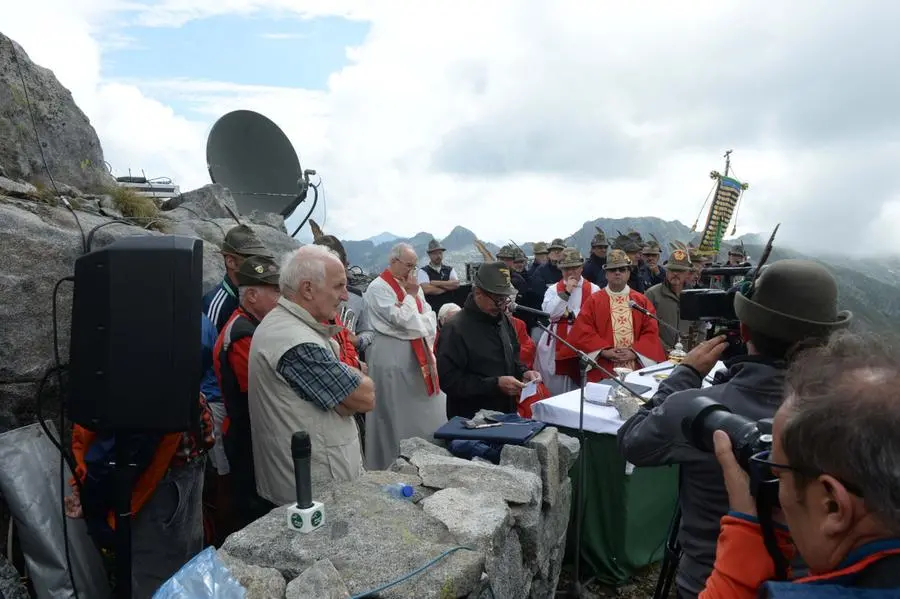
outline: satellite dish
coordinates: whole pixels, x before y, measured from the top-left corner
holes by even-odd
[[[302,171],[298,157],[289,139],[275,123],[261,114],[247,110],[237,110],[222,116],[213,126],[208,137],[206,151],[209,174],[213,182],[227,187],[234,197],[240,214],[248,214],[254,210],[280,214],[286,218],[305,200],[310,186],[308,177],[315,174],[314,170]]]

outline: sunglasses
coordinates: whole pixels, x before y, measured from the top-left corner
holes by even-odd
[[[606,272],[622,273],[626,272],[630,270],[629,267],[617,267],[615,268],[610,268],[606,269],[608,271]]]
[[[779,479],[774,473],[772,469],[788,470],[811,478],[815,478],[826,473],[819,471],[799,468],[788,465],[777,463],[770,460],[771,454],[770,449],[751,456],[749,465],[751,470],[750,474],[752,478],[764,485],[777,485]],[[840,478],[835,477],[849,492],[858,497],[863,498],[863,492],[861,488]]]

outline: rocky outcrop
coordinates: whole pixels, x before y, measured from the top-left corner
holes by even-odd
[[[55,282],[72,274],[75,261],[83,252],[84,239],[90,238],[91,249],[97,249],[125,236],[175,234],[198,238],[204,241],[204,292],[216,285],[225,273],[219,247],[227,230],[236,224],[224,206],[235,206],[231,194],[221,186],[211,185],[186,193],[169,210],[162,210],[152,219],[134,220],[120,219],[115,197],[83,195],[75,190],[71,199],[72,210],[21,181],[0,181],[0,253],[5,265],[0,271],[0,432],[35,421],[35,396],[38,381],[54,363],[53,345],[52,299]],[[249,223],[269,250],[277,256],[301,245],[286,234],[283,220],[270,218],[267,224]],[[58,330],[62,361],[67,362],[72,285],[63,284],[58,299]],[[139,273],[134,283],[139,284]]]
[[[25,586],[22,584],[22,580],[19,574],[4,556],[0,554],[0,596],[4,599],[28,599],[29,596]]]
[[[315,490],[314,496],[325,504],[325,526],[309,534],[296,534],[286,527],[286,507],[278,508],[246,528],[229,536],[222,548],[232,569],[243,573],[254,567],[277,569],[288,582],[284,597],[346,597],[377,589],[430,563],[426,569],[377,594],[386,598],[546,599],[554,596],[562,566],[572,495],[567,469],[578,455],[578,442],[549,426],[525,446],[507,446],[501,466],[451,457],[445,449],[418,438],[401,443],[401,456],[389,472],[368,472],[359,480]],[[391,498],[383,486],[394,483],[410,484],[416,492],[409,501]]]
[[[0,176],[23,180],[49,188],[51,184],[46,172],[41,155],[41,149],[54,179],[87,191],[99,191],[115,182],[107,171],[100,142],[86,115],[76,105],[69,90],[58,81],[52,71],[33,63],[22,47],[0,33],[0,141]]]

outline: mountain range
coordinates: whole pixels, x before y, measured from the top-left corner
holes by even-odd
[[[805,258],[819,261],[834,274],[838,282],[840,308],[852,311],[862,325],[877,331],[888,332],[900,337],[900,258],[857,258],[841,256],[810,256],[778,245],[777,236],[770,261],[791,258]],[[651,216],[619,219],[601,219],[585,222],[579,230],[564,238],[567,245],[578,248],[586,257],[590,249],[590,242],[599,226],[610,239],[620,232],[639,231],[646,241],[653,235],[660,243],[666,256],[670,241],[699,241],[699,235],[679,221],[666,221]],[[350,263],[368,273],[379,273],[387,264],[387,256],[392,246],[399,242],[411,243],[419,256],[421,266],[427,262],[426,248],[433,235],[422,231],[408,239],[386,232],[364,240],[342,240]],[[437,238],[446,249],[444,262],[456,267],[459,277],[465,279],[465,263],[482,263],[483,258],[474,245],[477,235],[466,227],[456,226],[444,239]],[[748,234],[722,243],[726,247],[741,241],[754,264],[761,255],[769,234]],[[534,241],[510,240],[516,242],[530,257]],[[481,240],[494,256],[499,249],[497,244]],[[540,241],[551,242],[549,237]]]

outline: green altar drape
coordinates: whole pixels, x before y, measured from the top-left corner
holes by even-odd
[[[648,468],[635,468],[629,476],[625,474],[626,463],[617,450],[615,435],[588,432],[579,459],[587,459],[584,517],[582,547],[582,579],[593,577],[604,585],[619,586],[627,582],[635,572],[646,566],[662,559],[671,521],[675,510],[677,498],[678,470],[676,466]],[[573,501],[567,540],[566,563],[574,563],[576,534],[574,529],[580,465],[577,459],[569,471],[573,486]],[[578,438],[577,430],[561,428],[562,433]]]

